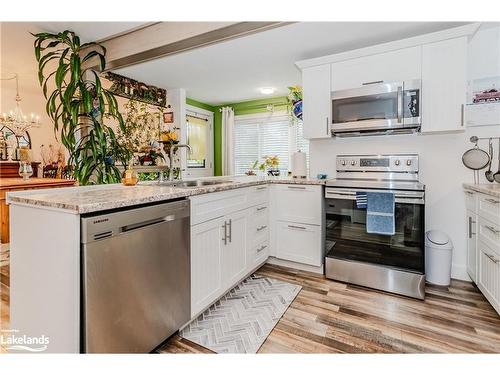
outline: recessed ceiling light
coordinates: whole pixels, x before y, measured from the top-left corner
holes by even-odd
[[[275,88],[271,87],[263,87],[259,89],[262,94],[267,95],[273,94],[275,92]]]

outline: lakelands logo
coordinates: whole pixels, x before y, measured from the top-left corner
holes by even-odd
[[[48,346],[49,342],[49,337],[43,335],[35,337],[33,336],[21,335],[18,330],[12,329],[14,330],[2,330],[0,333],[0,345],[7,349],[9,351],[19,351],[38,352],[42,352],[46,350]]]

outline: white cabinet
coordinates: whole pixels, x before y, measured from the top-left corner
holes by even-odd
[[[478,241],[478,250],[479,254],[478,263],[478,280],[477,284],[479,288],[488,300],[496,310],[496,311],[500,313],[500,255],[492,250],[481,241]]]
[[[330,82],[330,64],[302,69],[303,100],[303,134],[306,139],[323,138],[330,138],[331,134],[330,130],[331,110],[330,93],[331,95]]]
[[[272,220],[273,230],[271,235],[273,255],[278,259],[296,262],[317,267],[322,267],[324,255],[323,194],[323,187],[318,185],[280,184],[271,186]]]
[[[191,198],[191,314],[193,318],[223,295],[257,267],[266,261],[269,254],[269,228],[268,185],[260,185],[251,187],[195,196]]]
[[[421,46],[416,46],[373,55],[366,56],[337,62],[331,65],[331,90],[333,91],[356,88],[372,83],[382,81],[387,83],[408,80],[420,79],[421,75]]]
[[[247,257],[247,211],[240,211],[224,217],[225,234],[221,240],[222,244],[221,249],[222,254],[221,259],[222,284],[224,290],[230,289],[234,285],[240,281],[247,273],[247,265],[246,261]]]
[[[466,197],[467,217],[468,230],[467,231],[467,271],[469,275],[497,312],[500,312],[500,200],[492,196],[476,192],[469,190],[465,190]]]
[[[463,130],[464,124],[464,107],[466,98],[467,50],[467,37],[461,37],[423,45],[422,54],[422,126],[420,130],[424,133]]]
[[[319,267],[323,265],[322,236],[321,226],[316,225],[312,225],[289,222],[278,221],[276,224],[276,258],[287,260]]]
[[[466,264],[467,271],[472,280],[477,283],[477,215],[472,211],[467,210],[467,215],[467,266]]]
[[[191,227],[191,313],[193,317],[222,294],[222,266],[224,227],[224,218],[218,218]]]

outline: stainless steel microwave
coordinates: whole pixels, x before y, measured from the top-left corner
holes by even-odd
[[[412,133],[420,130],[421,120],[421,80],[412,80],[389,83],[381,81],[365,83],[362,87],[331,92],[332,112],[332,120],[331,129],[334,136],[346,136],[403,133]]]

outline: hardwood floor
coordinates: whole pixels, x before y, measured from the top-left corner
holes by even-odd
[[[273,265],[264,265],[257,273],[270,277],[302,285],[301,291],[261,347],[258,353],[500,353],[500,318],[475,286],[471,283],[453,280],[450,287],[439,287],[427,285],[425,302],[326,279],[320,275]],[[212,353],[207,349],[175,335],[158,351],[164,353]],[[1,322],[3,329],[8,321],[9,290],[8,285],[9,267],[3,267],[1,271]]]
[[[481,353],[500,353],[500,318],[475,286],[471,283],[453,280],[450,287],[439,287],[427,285],[425,302],[326,279],[316,274],[267,264],[256,272],[269,277],[302,285],[302,290],[260,348],[259,353]],[[204,353],[208,350],[175,335],[159,350],[163,353]]]

